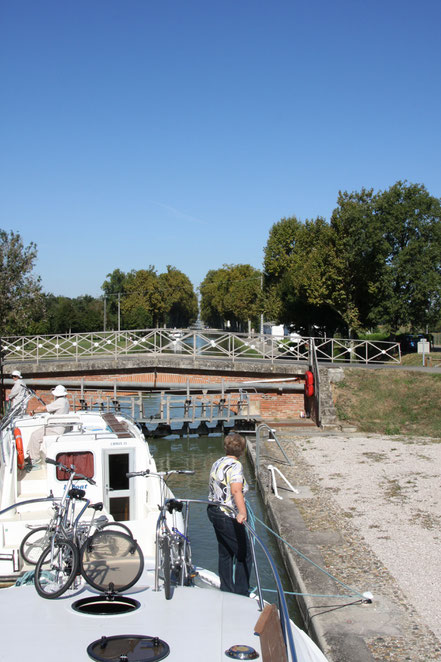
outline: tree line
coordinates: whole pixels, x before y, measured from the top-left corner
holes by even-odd
[[[441,200],[430,195],[423,185],[399,181],[387,190],[377,192],[365,188],[358,192],[339,192],[337,204],[328,223],[323,217],[302,221],[294,216],[282,219],[271,226],[264,252],[263,269],[259,270],[248,264],[226,265],[209,271],[200,285],[200,318],[211,327],[243,331],[250,325],[259,330],[262,318],[287,325],[308,335],[324,332],[333,336],[336,332],[352,337],[380,327],[392,335],[404,329],[412,331],[439,328],[441,318]],[[188,327],[199,317],[197,295],[188,277],[176,268],[168,265],[166,272],[158,274],[154,266],[124,274],[119,268],[108,274],[102,286],[103,298],[85,295],[74,299],[42,293],[40,279],[32,273],[38,252],[35,243],[25,247],[19,234],[0,230],[0,335],[94,331],[119,328]]]
[[[40,278],[32,273],[37,254],[36,244],[25,246],[19,234],[0,230],[0,335],[62,334],[122,329],[141,329],[161,326],[174,327],[186,327],[195,322],[198,316],[198,300],[192,284],[188,277],[176,268],[168,266],[166,272],[158,274],[153,266],[125,273],[118,268],[109,274],[102,285],[103,296],[98,298],[88,295],[71,298],[42,292]]]

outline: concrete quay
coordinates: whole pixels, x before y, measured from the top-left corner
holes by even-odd
[[[292,464],[288,464],[275,441],[261,441],[259,466],[256,475],[273,529],[297,550],[344,584],[340,584],[285,545],[280,547],[295,590],[308,595],[299,596],[298,601],[306,628],[331,662],[441,662],[441,597],[439,592],[441,559],[441,493],[439,488],[441,475],[441,442],[435,439],[398,437],[287,428],[274,425],[278,441]],[[269,484],[268,464],[277,467],[299,494],[293,493],[281,476],[277,478],[278,499]],[[255,437],[248,436],[248,455],[255,466]],[[365,592],[372,593],[372,603],[363,598]]]

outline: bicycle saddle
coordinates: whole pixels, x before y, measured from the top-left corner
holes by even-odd
[[[182,512],[183,508],[183,503],[175,499],[169,499],[166,503],[166,509],[167,509],[169,513],[171,513],[175,510],[178,512]]]
[[[71,499],[82,499],[85,495],[85,490],[78,488],[73,488],[69,490],[68,495]]]
[[[103,502],[98,502],[94,504],[90,504],[89,507],[90,508],[94,509],[96,511],[102,511],[103,509]]]

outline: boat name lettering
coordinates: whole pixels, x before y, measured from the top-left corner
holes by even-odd
[[[116,442],[111,442],[111,446],[127,446],[128,444],[128,442],[118,441],[119,442],[114,441]]]

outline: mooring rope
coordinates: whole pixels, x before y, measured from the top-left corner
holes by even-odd
[[[259,522],[264,528],[285,544],[294,552],[306,561],[315,567],[321,572],[348,590],[352,595],[339,595],[334,594],[330,595],[326,594],[316,594],[284,591],[288,595],[293,595],[315,597],[348,598],[359,596],[365,602],[371,599],[370,594],[362,593],[357,590],[352,588],[336,577],[324,568],[319,565],[296,548],[278,534],[255,515],[248,501],[246,504],[248,515],[248,521],[251,527],[255,530],[255,521]],[[273,589],[263,589],[261,590],[273,592]]]

